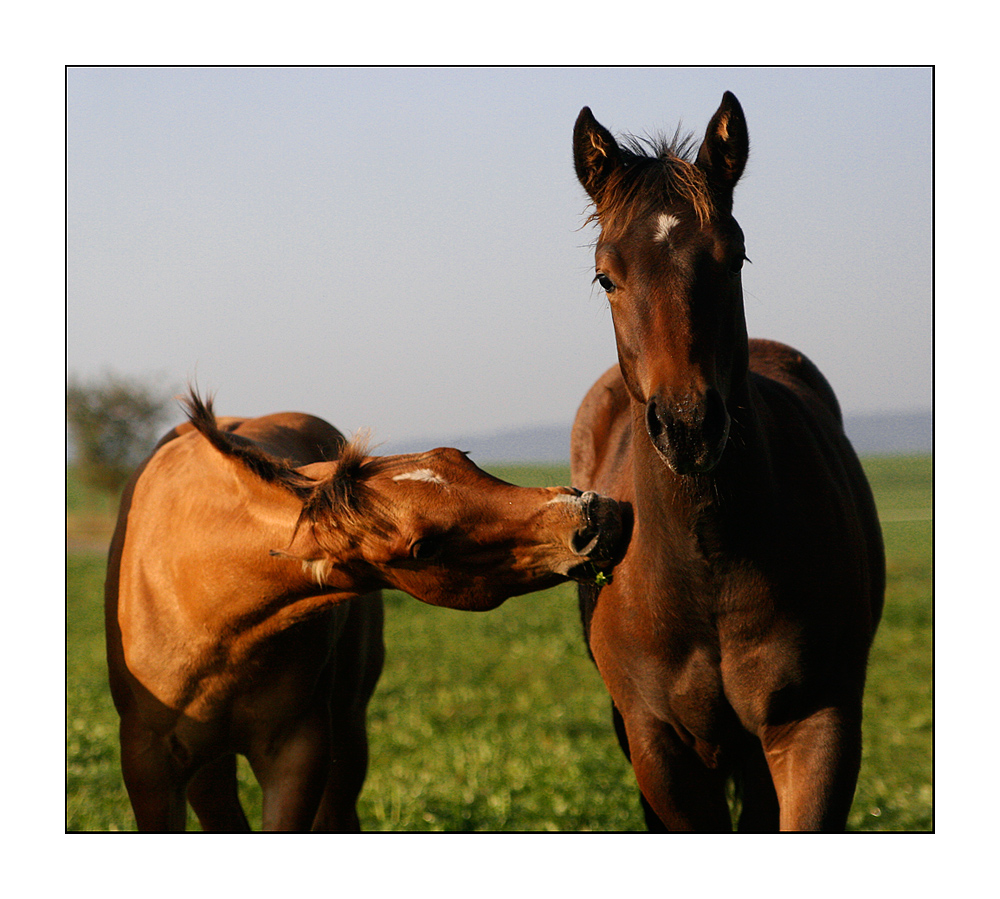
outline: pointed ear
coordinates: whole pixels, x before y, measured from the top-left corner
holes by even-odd
[[[589,107],[583,107],[574,126],[573,147],[575,168],[578,178],[592,200],[597,204],[608,177],[622,162],[620,149],[610,132],[595,120]]]
[[[721,104],[708,125],[705,138],[698,153],[697,164],[706,174],[710,183],[718,198],[731,206],[733,190],[743,171],[749,154],[749,136],[743,111],[738,99],[728,90],[723,96]]]
[[[335,571],[333,564],[329,558],[321,557],[314,558],[302,557],[281,551],[271,550],[270,556],[299,562],[306,577],[320,586],[332,587]]]
[[[287,550],[270,549],[270,557],[293,561],[298,563],[306,577],[320,586],[332,586],[337,579],[337,569],[330,557],[316,546],[314,541],[303,541],[296,538]]]

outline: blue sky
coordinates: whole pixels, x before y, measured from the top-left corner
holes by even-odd
[[[617,358],[604,294],[592,286],[592,231],[584,225],[586,198],[573,173],[570,133],[583,104],[614,132],[702,131],[726,89],[743,104],[751,135],[751,159],[736,194],[735,213],[748,239],[744,287],[749,333],[790,342],[814,359],[831,381],[847,414],[930,409],[932,365],[932,74],[928,68],[551,68],[69,69],[67,85],[67,369],[88,378],[110,370],[180,387],[191,379],[216,396],[219,412],[246,416],[293,408],[322,415],[346,432],[368,426],[389,452],[393,441],[569,422],[592,381]]]

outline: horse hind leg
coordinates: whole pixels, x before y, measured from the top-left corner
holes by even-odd
[[[239,799],[237,775],[237,760],[235,754],[227,754],[205,765],[193,777],[187,788],[187,797],[205,832],[237,833],[250,831],[250,826]]]

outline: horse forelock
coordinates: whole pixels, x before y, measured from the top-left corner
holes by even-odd
[[[587,221],[598,224],[610,239],[625,232],[637,220],[663,211],[665,207],[680,201],[690,205],[700,225],[706,224],[715,214],[715,204],[705,173],[694,163],[695,143],[692,135],[682,135],[679,130],[670,138],[625,136],[620,146],[623,164],[612,170]]]

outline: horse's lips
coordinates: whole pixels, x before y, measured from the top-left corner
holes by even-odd
[[[622,506],[615,501],[594,496],[593,504],[588,506],[587,513],[588,521],[596,531],[586,545],[575,549],[582,561],[570,570],[569,575],[573,579],[584,582],[591,582],[599,570],[609,569],[618,562],[624,553],[624,537],[625,531]]]
[[[579,550],[578,554],[582,556],[587,557],[589,561],[596,563],[607,560],[591,559],[591,555],[596,549],[602,538],[602,532],[598,531],[587,545]]]

